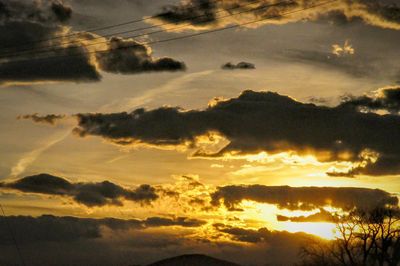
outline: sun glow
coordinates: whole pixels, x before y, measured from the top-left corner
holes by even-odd
[[[338,236],[336,230],[336,226],[334,223],[324,222],[298,222],[282,221],[278,221],[276,215],[295,216],[306,216],[314,214],[318,212],[318,210],[314,211],[296,211],[282,210],[274,205],[269,204],[257,203],[250,201],[244,201],[240,204],[246,211],[242,214],[246,219],[253,220],[260,220],[269,230],[286,231],[293,233],[302,232],[318,236],[319,237],[330,240]],[[334,211],[331,209],[327,208],[328,211]]]
[[[301,232],[303,232],[315,235],[328,240],[334,239],[338,236],[336,230],[335,231],[336,228],[335,224],[331,223],[321,222],[303,222],[299,223],[293,222],[281,222],[282,225],[284,229],[285,230],[292,233]]]

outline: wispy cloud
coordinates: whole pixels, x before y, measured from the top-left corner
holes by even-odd
[[[62,134],[58,134],[53,137],[46,143],[38,148],[37,148],[22,155],[22,156],[11,169],[11,174],[10,172],[11,177],[16,177],[24,173],[27,168],[34,163],[41,154],[53,146],[62,141],[71,133],[70,127],[67,131],[63,131]]]
[[[152,101],[154,98],[169,92],[176,91],[180,89],[185,87],[185,85],[195,80],[204,77],[214,72],[211,70],[204,71],[185,74],[169,81],[165,84],[152,90],[146,90],[144,93],[137,97],[125,98],[122,100],[115,101],[105,105],[99,108],[98,112],[110,112],[110,111],[131,109],[132,110],[138,107],[140,107]]]

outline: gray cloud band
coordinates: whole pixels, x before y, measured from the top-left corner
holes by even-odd
[[[19,239],[24,244],[44,241],[65,242],[76,241],[84,239],[94,239],[101,238],[103,233],[102,226],[117,232],[135,229],[140,230],[152,227],[177,226],[186,227],[198,227],[205,224],[206,221],[184,217],[171,218],[157,217],[150,217],[144,220],[134,219],[126,220],[111,218],[93,219],[89,218],[67,217],[61,217],[50,215],[43,215],[38,217],[22,216],[9,216],[4,218],[17,230]],[[3,226],[0,230],[0,244],[7,244],[6,237],[9,233]]]
[[[341,209],[347,211],[355,208],[361,210],[367,210],[377,208],[383,208],[386,206],[398,206],[398,198],[383,190],[375,189],[348,187],[300,187],[278,186],[250,185],[232,185],[228,186],[218,187],[216,191],[211,194],[212,202],[213,206],[220,206],[222,203],[228,210],[241,210],[236,206],[244,200],[248,200],[257,202],[277,205],[280,209],[299,210],[305,210],[307,211],[322,208],[328,206]],[[321,212],[321,215],[327,214]],[[320,217],[312,217],[315,218],[322,218]]]
[[[127,189],[108,181],[88,183],[72,183],[63,178],[46,174],[40,174],[38,175],[28,176],[12,182],[0,182],[0,189],[12,189],[21,191],[27,193],[36,193],[50,195],[66,196],[71,198],[78,203],[83,204],[89,207],[109,205],[122,205],[121,199],[136,202],[143,204],[148,204],[158,198],[156,191],[156,189],[149,185],[141,185],[135,189]]]
[[[354,163],[353,168],[343,173],[332,172],[331,175],[346,175],[351,176],[359,174],[379,175],[396,174],[400,173],[400,145],[393,145],[393,140],[400,138],[400,115],[379,115],[372,112],[361,112],[351,104],[341,104],[336,107],[320,106],[298,102],[289,97],[270,92],[263,92],[245,91],[238,98],[234,98],[224,101],[220,101],[204,110],[182,110],[178,108],[166,107],[150,110],[138,109],[130,113],[94,114],[77,114],[78,124],[75,132],[82,136],[100,136],[108,140],[121,145],[127,145],[135,143],[144,143],[157,146],[170,145],[180,145],[191,143],[191,147],[196,147],[196,138],[216,131],[228,140],[229,144],[216,153],[209,153],[199,150],[194,156],[220,157],[230,153],[241,154],[253,154],[264,151],[272,154],[282,152],[295,151],[299,154],[314,154],[320,162],[350,161]]]

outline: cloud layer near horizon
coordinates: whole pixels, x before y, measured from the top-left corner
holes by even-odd
[[[288,217],[280,216],[277,220],[291,220],[299,222],[310,221],[329,218],[329,213],[323,208],[327,207],[347,211],[355,209],[362,210],[381,208],[388,206],[396,207],[398,203],[398,198],[390,193],[383,190],[358,187],[311,187],[269,186],[257,184],[251,185],[235,185],[219,186],[215,188],[208,186],[189,176],[180,177],[174,185],[163,184],[158,186],[142,185],[132,189],[126,188],[108,181],[98,182],[77,182],[73,183],[63,178],[47,174],[38,174],[7,182],[0,182],[0,190],[12,190],[24,193],[31,193],[72,198],[76,202],[89,207],[110,205],[119,206],[125,201],[137,202],[143,205],[149,204],[159,199],[178,205],[181,211],[202,212],[208,213],[217,210],[215,207],[225,206],[229,211],[245,211],[240,204],[244,200],[275,205],[280,209],[305,211],[320,210],[320,212],[310,216]],[[149,220],[149,223],[158,223],[163,221],[157,220]]]
[[[69,216],[62,217],[50,215],[43,215],[38,217],[24,216],[9,216],[5,218],[15,226],[19,233],[23,244],[31,242],[51,241],[60,242],[67,241],[65,242],[75,241],[82,239],[92,239],[101,238],[104,232],[103,227],[117,231],[127,231],[133,229],[143,230],[147,228],[177,226],[191,228],[203,226],[206,222],[202,220],[193,219],[185,217],[168,218],[162,217],[149,217],[143,220],[135,219],[125,220],[121,219],[109,218],[94,219],[90,218],[81,218]],[[4,229],[0,231],[0,242],[4,245],[7,233]]]
[[[152,217],[143,220],[135,219],[125,220],[110,218],[95,219],[72,217],[61,217],[49,215],[43,215],[38,217],[24,216],[11,216],[5,217],[7,223],[12,224],[15,231],[15,239],[19,244],[24,259],[35,265],[130,265],[135,264],[144,265],[167,257],[190,253],[202,252],[210,255],[228,259],[239,263],[250,264],[281,263],[292,263],[296,261],[299,247],[311,239],[318,240],[314,237],[303,233],[293,233],[274,231],[270,231],[266,228],[252,229],[229,225],[221,223],[208,226],[205,234],[195,231],[206,225],[206,221],[181,217],[174,218]],[[4,253],[0,260],[1,264],[8,265],[16,262],[16,256],[14,243],[10,237],[10,233],[7,227],[0,227],[0,244]],[[290,255],[287,259],[275,258],[271,255],[283,252]],[[172,227],[167,229],[162,232],[161,228]]]

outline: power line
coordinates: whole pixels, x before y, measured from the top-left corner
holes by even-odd
[[[38,40],[19,45],[11,44],[7,46],[3,46],[0,48],[5,48],[5,49],[9,48],[22,47],[33,44],[45,42],[59,39],[64,38],[72,37],[73,36],[82,34],[84,32],[92,32],[101,31],[114,28],[142,22],[153,19],[164,16],[163,15],[163,13],[157,15],[149,16],[143,18],[130,20],[116,24],[101,27],[85,29],[81,30],[78,32],[74,32],[69,34],[65,34],[57,35],[53,37],[45,39]],[[165,25],[163,24],[159,24],[161,25],[157,25],[145,28],[141,28],[140,30],[142,30]],[[216,3],[221,0],[208,0]],[[255,0],[257,1],[252,0],[255,2],[259,1],[263,1],[261,0]],[[172,23],[165,23],[168,24],[174,24]],[[250,5],[251,3],[253,1],[250,1]],[[113,34],[117,34],[119,33],[115,33]],[[197,6],[200,7],[200,5]]]
[[[189,35],[175,37],[175,38],[166,39],[153,42],[149,42],[145,45],[149,44],[160,43],[178,40],[202,35],[210,33],[218,32],[222,31],[252,24],[264,21],[268,19],[277,18],[288,15],[315,8],[321,6],[332,3],[337,1],[339,0],[332,0],[328,1],[301,9],[277,15],[275,15],[265,18],[257,20],[239,24],[237,24],[221,28],[197,33]],[[109,50],[104,50],[102,51],[98,51],[101,52],[105,52]]]
[[[23,258],[22,253],[19,246],[17,241],[13,230],[12,229],[11,225],[8,221],[7,217],[3,208],[1,204],[0,203],[0,208],[6,224],[9,230],[10,234],[12,237],[13,242],[15,246],[19,257],[22,265],[25,266],[26,264]]]
[[[89,29],[81,30],[79,32],[75,32],[70,34],[57,35],[51,38],[43,39],[38,40],[19,45],[16,47],[21,46],[25,46],[33,44],[45,42],[62,38],[72,37],[73,36],[82,34],[82,32],[95,32],[118,27],[145,21],[159,17],[162,14],[158,14],[158,15],[151,16],[140,19],[136,19],[124,22],[117,24],[110,25],[102,27],[93,28]],[[14,45],[4,46],[1,48],[13,48],[16,46],[13,44]]]
[[[329,4],[339,0],[331,0],[296,10],[280,14],[269,16],[264,18],[243,23],[237,24],[215,29],[205,31],[187,35],[166,39],[147,42],[141,43],[140,44],[136,43],[131,45],[127,45],[122,47],[118,47],[113,49],[108,49],[93,51],[89,51],[77,54],[62,55],[49,57],[36,58],[24,60],[18,60],[10,61],[10,63],[17,62],[28,62],[33,61],[57,59],[67,57],[87,55],[99,53],[106,53],[111,51],[118,50],[126,49],[136,47],[140,47],[144,45],[148,45],[153,44],[162,43],[184,39],[203,35],[216,32],[220,32],[226,30],[237,28],[248,25],[261,22],[269,19],[278,18],[292,14],[300,12]]]
[[[95,38],[91,40],[101,39],[112,36],[116,34],[124,34],[139,31],[160,27],[172,24],[176,24],[175,23],[167,22],[169,23],[164,23],[136,29],[119,32],[115,32],[110,34],[99,36]],[[80,41],[74,41],[72,42],[64,42],[56,45],[52,45],[40,47],[38,48],[38,52],[41,52],[41,49],[46,48],[51,48],[70,44],[79,43],[80,45]],[[232,8],[215,12],[218,13],[233,10],[253,4],[256,2],[263,1],[261,0],[253,0],[248,3],[248,4],[241,6],[236,6]],[[16,52],[18,53],[11,54],[6,53],[4,54],[0,54],[0,56],[10,56],[19,55],[18,52],[25,51],[35,51],[35,49],[26,49],[22,50]],[[194,19],[209,16],[206,14],[202,14],[204,15],[200,15],[192,17],[188,17],[188,19]],[[130,38],[140,37],[149,34],[141,34],[134,36],[130,36]],[[167,30],[163,30],[161,31],[157,31],[150,34],[153,34],[166,31]],[[46,52],[50,50],[45,50],[42,52]],[[105,42],[104,41],[100,43],[107,43]],[[96,43],[92,44],[89,45],[95,45]],[[160,16],[162,15],[157,15]],[[89,29],[88,32],[90,31]]]
[[[26,49],[22,50],[12,53],[0,53],[0,57],[15,57],[27,54],[31,54],[34,53],[39,54],[63,50],[67,47],[63,47],[63,45],[74,44],[81,44],[80,40],[75,40],[77,41],[58,43],[60,44],[40,47],[37,49]],[[271,7],[286,4],[295,3],[291,0],[289,1],[283,1],[272,4],[266,5],[261,6],[247,10],[242,11],[232,14],[230,14],[223,16],[217,18],[220,19],[228,17],[235,16],[245,13],[261,10]],[[164,26],[174,24],[170,22],[168,23],[164,23],[125,31],[117,32],[96,37],[90,40],[103,39],[106,37],[110,37],[116,34],[123,34],[145,30]],[[182,25],[174,28],[166,29],[159,30],[147,33],[142,33],[137,35],[129,36],[124,37],[126,38],[135,38],[165,32],[178,30],[184,28],[191,23],[186,23]],[[220,13],[227,12],[245,7],[261,1],[263,0],[253,0],[242,6],[236,6],[228,9],[222,10],[217,11],[216,14]],[[96,42],[85,45],[83,46],[85,47],[108,43],[108,40],[104,41]],[[195,19],[203,17],[208,17],[208,14],[198,15],[199,16],[188,17],[188,19]]]

